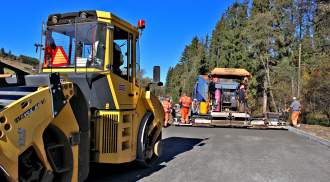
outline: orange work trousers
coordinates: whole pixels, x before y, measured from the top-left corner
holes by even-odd
[[[291,117],[292,122],[293,126],[297,126],[297,125],[299,121],[300,112],[296,111],[293,111]]]
[[[189,108],[187,107],[182,107],[181,110],[181,120],[183,123],[187,123],[188,125],[189,121]]]

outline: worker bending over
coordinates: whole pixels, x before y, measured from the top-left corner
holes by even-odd
[[[162,103],[164,110],[165,115],[164,119],[165,117],[164,122],[164,127],[167,127],[168,125],[169,120],[171,112],[172,107],[171,104],[170,99],[167,97]]]
[[[181,122],[184,124],[189,124],[189,110],[192,103],[192,99],[185,94],[187,93],[183,93],[181,99],[180,97],[179,103],[181,107]]]

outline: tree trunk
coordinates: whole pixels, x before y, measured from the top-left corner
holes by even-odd
[[[297,93],[297,97],[300,98],[300,93],[301,87],[300,89],[301,85],[301,42],[299,45],[299,49],[298,64],[298,78]]]
[[[267,65],[266,72],[268,83],[268,88],[270,88],[269,91],[272,101],[273,106],[275,110],[275,112],[278,112],[277,105],[276,105],[272,90],[271,82],[270,77],[269,61],[268,57],[267,60]]]
[[[270,88],[270,94],[272,101],[273,107],[274,105],[275,112],[278,112],[278,109],[275,101],[274,98],[272,90]]]
[[[267,99],[268,101],[267,92],[267,80],[265,77],[264,79],[263,88],[264,86],[263,91],[263,113],[266,113],[267,111]]]
[[[294,80],[292,75],[291,80],[291,97],[294,97],[295,96],[294,91]]]
[[[261,61],[263,64],[264,68],[266,72],[265,76],[264,77],[264,82],[263,99],[263,112],[264,114],[267,110],[267,96],[268,88],[270,88],[269,90],[272,101],[272,103],[277,113],[277,108],[272,91],[271,87],[270,74],[269,63],[269,59],[270,58],[266,57],[266,63],[264,59],[260,56]]]

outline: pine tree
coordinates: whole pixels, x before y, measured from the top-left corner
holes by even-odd
[[[166,80],[166,94],[172,97],[176,102],[183,91],[189,95],[192,95],[194,86],[198,75],[202,74],[206,74],[209,70],[209,65],[207,59],[207,54],[206,43],[202,41],[197,37],[194,37],[189,45],[186,46],[182,54],[179,62],[174,68],[170,68]]]
[[[219,66],[220,62],[221,48],[221,42],[223,38],[222,33],[224,25],[225,18],[222,16],[219,22],[217,22],[216,26],[212,33],[212,37],[210,45],[209,54],[209,59],[210,63],[209,64],[211,69],[212,69]]]
[[[221,18],[212,34],[211,46],[210,51],[210,59],[212,64],[212,68],[217,67],[230,67],[235,68],[244,67],[248,67],[249,63],[247,47],[247,40],[246,36],[242,31],[246,26],[247,21],[248,17],[248,0],[243,3],[239,3],[237,2],[232,5]]]
[[[256,75],[259,82],[258,86],[260,90],[262,90],[263,99],[263,103],[262,112],[265,113],[268,107],[268,95],[270,80],[271,55],[271,51],[273,47],[272,41],[274,36],[273,33],[273,18],[270,12],[270,2],[267,0],[253,0],[253,6],[251,12],[251,16],[247,28],[247,33],[249,37],[249,40],[251,48],[250,51],[252,52],[253,58],[257,60],[257,71]],[[273,104],[276,109],[276,106],[273,99]]]

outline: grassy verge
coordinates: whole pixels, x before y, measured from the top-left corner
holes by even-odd
[[[305,122],[303,123],[310,125],[318,125],[328,127],[330,127],[330,122],[329,118],[325,115],[321,113],[308,113],[305,118]]]

